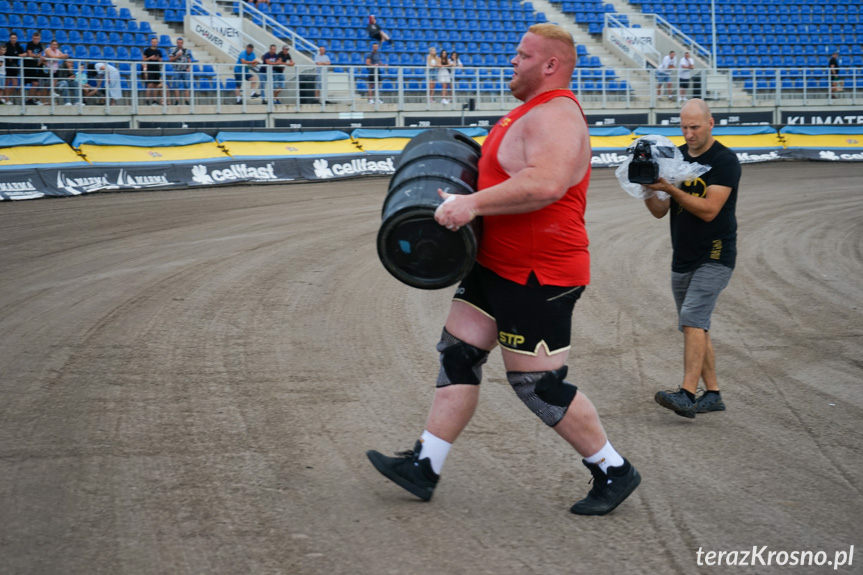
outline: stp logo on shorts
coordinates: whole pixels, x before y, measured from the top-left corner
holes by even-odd
[[[510,347],[517,347],[525,341],[524,336],[509,333],[501,331],[499,333],[499,340],[501,344]]]

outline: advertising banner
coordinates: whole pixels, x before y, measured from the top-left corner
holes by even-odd
[[[174,176],[172,167],[169,163],[157,166],[126,167],[122,166],[110,167],[101,167],[47,168],[38,170],[49,194],[53,196],[67,196],[78,195],[100,191],[121,190],[132,190],[185,187],[185,184]]]
[[[33,170],[0,170],[0,199],[7,200],[37,199],[46,196],[45,185],[38,173]]]
[[[300,178],[304,180],[327,180],[370,175],[391,175],[395,170],[398,154],[376,154],[372,156],[331,156],[319,158],[296,158]]]
[[[175,164],[174,168],[178,178],[185,182],[190,186],[209,186],[248,182],[265,183],[274,183],[294,181],[299,176],[295,158],[281,158],[265,160],[243,160],[203,162],[193,162],[182,164]]]
[[[242,21],[238,18],[229,18],[213,16],[191,15],[190,28],[199,42],[213,46],[226,54],[236,61],[242,49]]]

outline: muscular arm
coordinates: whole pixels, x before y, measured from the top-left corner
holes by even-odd
[[[460,196],[442,205],[436,213],[436,220],[443,225],[463,226],[477,216],[522,213],[538,210],[562,198],[568,189],[583,179],[590,164],[589,138],[586,124],[577,106],[570,99],[558,98],[531,110],[505,135],[498,152],[498,160],[511,177],[502,183],[467,196]],[[445,200],[451,195],[440,193]]]
[[[654,190],[667,192],[685,210],[706,222],[712,221],[718,214],[730,195],[732,189],[726,186],[712,185],[707,188],[703,197],[688,194],[661,178],[657,183],[645,186]],[[651,207],[650,200],[646,200],[648,208],[656,217],[662,217],[664,213],[658,216]]]

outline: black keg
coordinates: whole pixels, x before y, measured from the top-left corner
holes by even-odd
[[[377,237],[378,255],[385,268],[398,280],[410,286],[425,289],[440,289],[457,283],[468,273],[476,257],[479,232],[478,221],[454,231],[448,230],[434,221],[434,211],[443,202],[437,192],[439,188],[451,194],[471,194],[476,190],[480,147],[473,139],[455,130],[447,129],[432,129],[419,134],[408,143],[401,154],[398,166],[390,182],[382,213],[382,224]]]

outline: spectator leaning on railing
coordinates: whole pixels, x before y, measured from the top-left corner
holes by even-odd
[[[836,98],[838,93],[844,91],[844,83],[840,78],[840,64],[838,51],[834,51],[829,61],[828,65],[832,92],[831,97]]]
[[[8,104],[9,102],[5,97],[6,75],[6,44],[0,44],[0,104]]]
[[[29,97],[26,103],[30,105],[46,105],[41,99],[45,96],[42,85],[45,78],[44,65],[44,46],[41,41],[41,33],[37,31],[32,33],[31,40],[25,48],[25,58],[23,62],[24,70],[24,80],[25,86],[29,86],[30,90]]]
[[[367,67],[368,75],[368,91],[369,103],[384,103],[378,98],[376,99],[375,88],[380,82],[380,75],[377,68],[384,66],[377,41],[372,44],[371,51],[366,54],[364,60]]]
[[[85,105],[79,95],[79,84],[73,60],[65,59],[54,76],[57,82],[57,91],[64,102],[63,106],[71,106],[75,104]]]
[[[143,52],[144,70],[144,78],[147,90],[145,96],[147,105],[159,105],[161,98],[160,90],[162,87],[162,65],[163,55],[161,49],[158,48],[158,38],[152,37],[150,41],[150,46]]]
[[[6,100],[5,105],[13,105],[12,98],[19,95],[20,91],[22,57],[26,51],[24,47],[19,43],[17,33],[11,32],[9,37],[9,41],[5,44],[6,50],[6,81],[7,87],[5,91]]]
[[[316,83],[315,95],[316,99],[320,99],[321,95],[323,75],[327,73],[327,67],[332,65],[331,59],[326,53],[326,48],[323,46],[319,46],[316,54],[314,58],[314,62],[317,66]]]
[[[49,73],[49,81],[52,82],[51,89],[51,97],[61,97],[56,89],[57,85],[57,73],[60,69],[63,61],[69,58],[69,55],[62,52],[56,39],[50,42],[48,47],[45,51],[45,66]]]
[[[250,42],[238,57],[234,70],[236,89],[236,104],[242,104],[242,86],[244,80],[249,81],[252,92],[250,97],[255,98],[259,97],[257,90],[258,84],[257,67],[260,63],[254,53],[254,47]]]
[[[169,52],[169,59],[172,64],[173,70],[171,79],[168,86],[173,89],[174,98],[175,98],[174,104],[179,105],[184,101],[186,105],[190,105],[190,63],[194,61],[193,55],[191,50],[184,47],[184,41],[181,37],[176,40],[176,46],[171,48]]]

